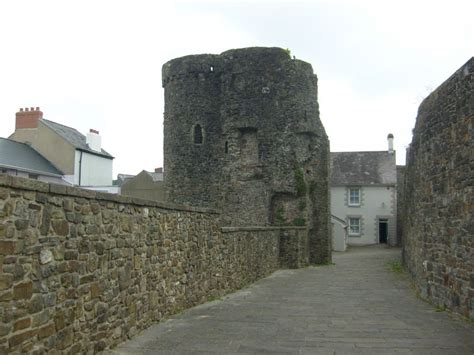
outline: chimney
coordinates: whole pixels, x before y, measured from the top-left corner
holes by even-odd
[[[163,173],[163,168],[161,167],[157,167],[159,168],[155,168],[155,173]]]
[[[392,133],[389,133],[387,137],[388,143],[388,153],[393,154],[394,152],[393,143],[394,137]]]
[[[99,152],[101,152],[101,136],[99,135],[99,131],[98,131],[94,129],[90,129],[89,133],[87,133],[86,138],[86,142],[90,149]]]
[[[26,129],[37,128],[39,120],[43,118],[43,113],[39,107],[31,107],[31,109],[27,108],[20,108],[16,115],[16,124],[15,129]]]

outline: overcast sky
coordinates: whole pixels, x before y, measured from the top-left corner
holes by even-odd
[[[45,118],[73,127],[85,134],[91,127],[100,131],[104,149],[116,157],[113,172],[135,174],[161,166],[163,161],[163,90],[161,86],[161,67],[167,60],[190,54],[219,53],[232,48],[263,46],[289,48],[297,58],[311,63],[319,79],[319,99],[321,118],[330,139],[332,151],[383,150],[387,148],[386,134],[394,133],[398,164],[403,164],[420,101],[474,55],[474,0],[428,1],[334,1],[155,1],[85,0],[79,1],[17,0],[0,2],[0,137],[8,137],[14,130],[16,111],[21,107],[41,107]]]

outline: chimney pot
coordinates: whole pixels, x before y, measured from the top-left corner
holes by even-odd
[[[391,133],[389,133],[387,137],[388,143],[388,152],[390,153],[394,153],[393,140],[394,142],[394,135]]]
[[[16,122],[15,129],[26,129],[37,128],[39,120],[43,118],[43,113],[38,106],[35,110],[34,106],[30,108],[26,107],[24,108],[20,108],[16,115]]]

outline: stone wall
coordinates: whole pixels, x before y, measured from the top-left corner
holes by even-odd
[[[397,196],[396,211],[397,209],[396,218],[396,246],[402,246],[403,228],[403,215],[405,207],[404,193],[405,181],[404,183],[405,177],[405,166],[396,166],[397,178]]]
[[[165,91],[164,138],[164,160],[165,182],[169,201],[218,209],[222,211],[221,219],[224,225],[240,226],[251,225],[283,225],[308,226],[311,264],[330,262],[331,254],[328,169],[329,171],[329,142],[319,116],[317,78],[310,64],[293,58],[284,49],[256,47],[230,50],[218,55],[193,55],[175,59],[164,64],[162,78]]]
[[[201,208],[184,208],[173,205],[43,183],[0,174],[0,353],[17,352],[40,353],[78,353],[95,352],[112,347],[152,324],[172,314],[231,292],[270,274],[279,267],[279,260],[291,260],[287,266],[294,267],[307,265],[308,255],[302,250],[307,244],[305,228],[221,228],[218,224],[218,212]],[[286,248],[297,256],[285,256],[280,253],[280,234],[296,236],[294,241],[285,241],[285,246],[293,243],[299,247]]]
[[[474,183],[474,58],[472,58],[423,101],[420,105],[412,142],[407,152],[407,161],[404,190],[405,204],[403,227],[403,248],[404,262],[415,279],[417,287],[422,295],[438,306],[445,307],[468,317],[474,317],[474,193],[473,189]]]

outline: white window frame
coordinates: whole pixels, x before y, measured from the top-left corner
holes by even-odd
[[[361,236],[361,229],[362,225],[361,224],[361,218],[359,217],[348,217],[348,226],[349,236]],[[358,222],[357,225],[358,231],[356,232],[354,232],[352,228],[353,228],[352,221],[356,221]]]
[[[350,188],[348,188],[348,206],[360,206],[361,204],[361,190],[360,188],[352,187]],[[351,199],[352,195],[352,191],[357,191],[357,202],[352,202]]]

